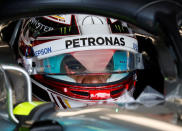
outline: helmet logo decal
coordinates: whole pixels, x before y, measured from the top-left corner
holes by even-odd
[[[50,16],[44,16],[44,18],[45,18],[52,21],[63,24],[70,25],[71,23],[71,19],[72,15],[54,15]]]
[[[85,17],[82,22],[82,25],[93,24],[104,24],[104,23],[100,17],[96,16],[91,16],[89,15]]]
[[[38,50],[34,52],[35,56],[37,56],[47,54],[52,52],[51,47],[46,47],[48,48],[45,48]]]
[[[32,19],[30,19],[30,23],[35,26],[35,29],[38,30],[46,32],[53,30],[55,28],[47,26],[41,23],[34,18]]]
[[[67,50],[69,48],[73,48],[85,46],[90,46],[105,45],[113,45],[124,46],[125,44],[124,38],[122,37],[118,38],[120,37],[95,37],[97,38],[91,37],[85,37],[78,39],[66,40],[65,42]],[[80,44],[81,43],[83,44]]]
[[[102,49],[112,49],[125,50],[135,52],[137,53],[135,49],[133,49],[133,43],[137,44],[137,40],[134,38],[126,36],[116,35],[99,35],[101,36],[95,35],[91,35],[93,36],[87,36],[79,37],[81,36],[66,38],[64,38],[52,41],[46,42],[44,44],[33,46],[33,49],[35,53],[38,58],[43,58],[52,56],[60,54],[72,52],[77,51],[89,50]],[[66,43],[64,44],[59,44],[61,43]]]

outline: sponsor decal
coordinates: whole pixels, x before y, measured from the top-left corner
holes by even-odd
[[[59,21],[65,22],[65,19],[63,15],[53,15],[48,17],[55,19]]]
[[[78,38],[70,40],[65,40],[66,48],[66,49],[73,48],[81,47],[90,46],[111,46],[109,45],[116,46],[125,46],[125,42],[123,37],[84,37],[82,38]]]
[[[134,52],[137,52],[135,51],[139,49],[137,47],[137,43],[136,39],[127,36],[115,35],[111,35],[105,36],[107,35],[103,35],[101,36],[83,36],[64,38],[52,41],[47,42],[43,44],[37,45],[33,47],[34,52],[35,56],[38,56],[40,60],[41,59],[48,57],[54,56],[60,54],[72,52],[77,51],[97,49],[111,49],[126,50]]]
[[[40,30],[46,32],[53,30],[55,28],[47,26],[41,23],[34,18],[33,17],[30,21],[31,24],[34,25],[37,30]]]
[[[135,43],[133,43],[133,49],[137,51],[138,51],[138,45]]]
[[[52,52],[52,51],[51,47],[46,47],[48,48],[45,48],[38,50],[34,52],[35,56],[37,56],[47,54]]]
[[[45,18],[52,21],[63,24],[70,25],[71,25],[71,19],[72,15],[68,14],[70,15],[58,15],[44,16],[44,18]]]

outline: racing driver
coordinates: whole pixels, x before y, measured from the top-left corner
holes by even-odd
[[[122,97],[127,91],[131,95],[135,88],[136,78],[137,80],[136,70],[142,68],[142,59],[141,55],[138,51],[138,43],[135,36],[127,23],[116,19],[101,16],[84,14],[63,14],[59,15],[55,15],[36,17],[25,19],[23,21],[18,44],[19,50],[19,63],[21,63],[31,76],[33,87],[33,94],[36,99],[55,102],[59,108],[63,109],[81,107],[86,106],[91,104],[113,102],[122,102]]]

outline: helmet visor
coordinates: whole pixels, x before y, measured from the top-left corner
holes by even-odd
[[[115,50],[86,50],[84,51],[80,51],[62,54],[50,57],[35,61],[36,67],[35,65],[36,71],[36,72],[40,74],[67,75],[73,75],[88,74],[92,74],[113,73],[124,73],[132,71],[137,69],[140,68],[141,59],[141,55],[139,53],[135,53],[127,51]]]

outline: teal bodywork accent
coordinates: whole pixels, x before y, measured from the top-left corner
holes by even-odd
[[[1,129],[0,130],[3,131],[13,131],[16,127],[17,125],[11,121],[9,120],[0,119],[0,125]]]
[[[64,130],[67,131],[74,131],[72,130],[77,131],[132,131],[131,129],[126,126],[126,127],[122,125],[121,126],[117,124],[112,123],[109,121],[96,119],[90,118],[82,117],[76,116],[78,117],[64,118],[66,117],[62,118],[53,118],[53,120],[55,120],[61,125],[62,125]]]

